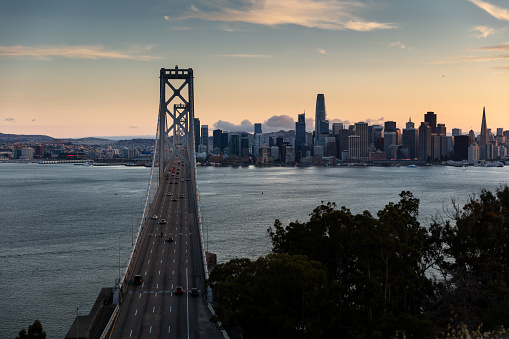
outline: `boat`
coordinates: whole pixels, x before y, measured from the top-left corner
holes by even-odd
[[[411,165],[407,165],[407,167],[411,168],[415,168],[417,166],[414,164],[409,164]]]

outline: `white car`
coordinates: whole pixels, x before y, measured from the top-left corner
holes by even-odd
[[[153,215],[152,218],[153,219],[155,220],[159,217],[157,215]]]

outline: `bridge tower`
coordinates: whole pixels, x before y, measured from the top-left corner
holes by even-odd
[[[186,69],[180,69],[176,65],[174,69],[169,69],[161,68],[160,73],[160,101],[158,125],[158,149],[159,181],[164,180],[164,170],[167,164],[176,157],[180,157],[185,164],[194,172],[195,164],[194,129],[194,105],[193,72],[192,68]]]

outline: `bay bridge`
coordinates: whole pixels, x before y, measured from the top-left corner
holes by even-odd
[[[209,320],[214,311],[211,305],[212,294],[205,286],[205,281],[208,277],[208,268],[200,206],[195,157],[193,69],[179,69],[177,65],[174,69],[160,69],[160,99],[155,152],[153,157],[152,168],[142,216],[137,233],[126,267],[112,289],[103,289],[89,315],[77,317],[65,337],[69,338],[228,338],[227,334]]]

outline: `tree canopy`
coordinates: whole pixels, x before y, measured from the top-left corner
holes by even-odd
[[[216,266],[208,279],[219,306],[216,320],[221,320],[226,329],[238,328],[246,338],[328,338],[332,336],[349,338],[392,337],[401,334],[418,338],[447,332],[447,328],[463,325],[475,329],[492,330],[509,324],[509,187],[500,187],[494,194],[484,189],[478,197],[472,196],[463,209],[456,206],[451,220],[435,220],[426,227],[418,223],[419,201],[411,192],[402,192],[398,203],[389,203],[374,216],[368,210],[356,215],[345,207],[337,208],[334,203],[323,204],[314,209],[308,222],[292,222],[285,226],[278,220],[267,230],[272,242],[272,253],[255,261],[247,259],[236,259]]]
[[[43,330],[41,322],[39,320],[35,320],[33,324],[28,326],[28,332],[23,328],[16,337],[16,339],[44,339],[46,338],[46,334]]]

